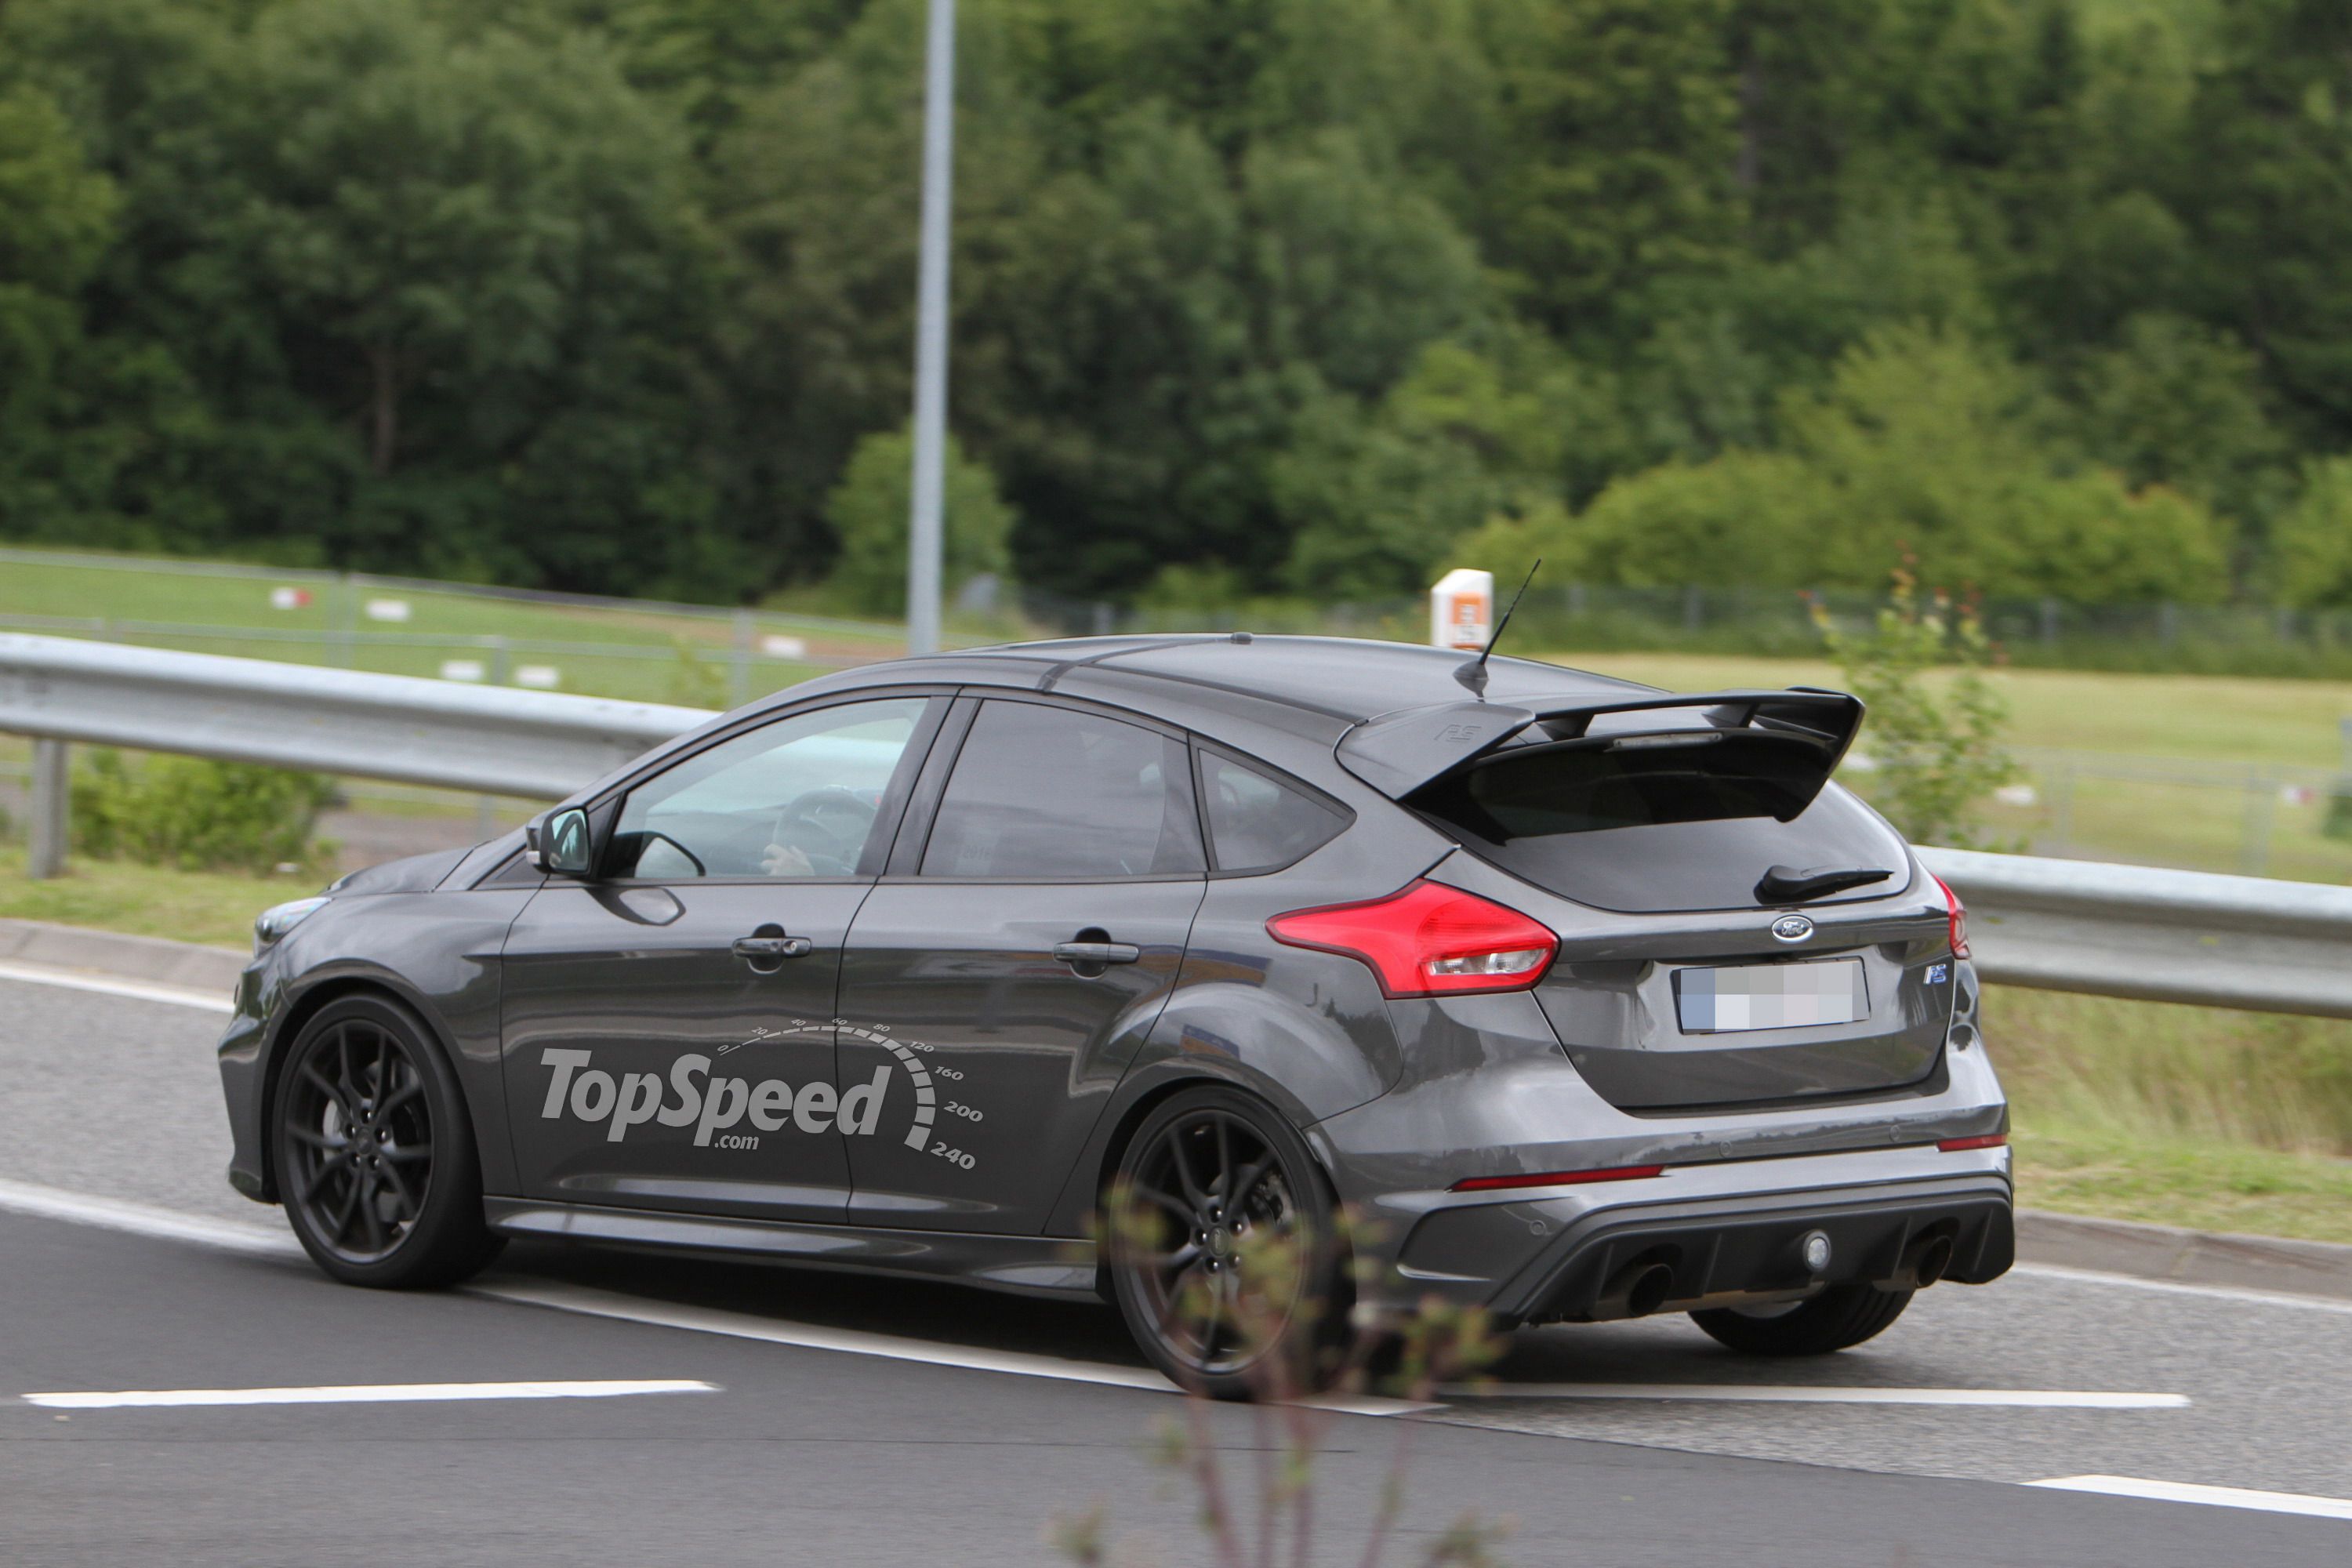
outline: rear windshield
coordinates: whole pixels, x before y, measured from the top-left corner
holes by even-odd
[[[1615,746],[1533,745],[1506,751],[1417,794],[1410,803],[1458,836],[1467,848],[1528,881],[1587,905],[1630,913],[1760,908],[1756,884],[1775,866],[1799,870],[1879,868],[1888,878],[1810,902],[1882,897],[1906,886],[1908,860],[1901,839],[1882,818],[1840,785],[1820,784],[1820,752],[1776,739],[1733,732],[1699,740],[1620,741]]]

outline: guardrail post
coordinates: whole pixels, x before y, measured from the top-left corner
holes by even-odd
[[[62,741],[37,738],[34,742],[31,784],[27,870],[31,879],[49,879],[64,875],[69,817],[68,744]]]

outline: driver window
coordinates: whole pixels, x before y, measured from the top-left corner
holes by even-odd
[[[625,801],[608,859],[608,875],[625,879],[668,880],[710,877],[761,878],[854,877],[883,800],[929,700],[911,698],[836,705],[776,721],[698,753],[632,792]]]

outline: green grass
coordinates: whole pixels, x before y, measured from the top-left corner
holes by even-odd
[[[250,944],[253,918],[271,905],[317,892],[323,879],[314,875],[260,878],[236,874],[188,872],[84,857],[71,860],[67,877],[38,882],[26,879],[22,847],[0,847],[0,917],[31,920],[236,948]]]
[[[493,665],[495,654],[459,640],[501,637],[521,645],[509,656],[510,669],[532,663],[557,667],[562,689],[635,700],[704,704],[725,701],[736,630],[730,619],[646,608],[545,604],[407,587],[385,587],[299,575],[220,575],[142,563],[106,567],[12,561],[0,565],[0,615],[115,622],[109,635],[151,646],[282,661],[341,665],[383,673],[435,677],[446,659],[465,658]],[[805,616],[762,611],[753,615],[754,632],[797,636],[815,655],[868,658],[896,653],[903,641],[895,626],[814,624]],[[771,691],[821,673],[822,665],[756,655],[748,670],[752,693]],[[251,637],[126,632],[121,622],[253,632]],[[365,617],[363,605],[378,598],[407,603],[409,620],[384,624]],[[313,602],[299,609],[276,610],[269,595],[279,584],[308,589]],[[328,639],[349,629],[362,634],[347,644]],[[700,665],[692,669],[678,651],[682,645]]]
[[[1990,987],[1983,1001],[1987,1046],[2012,1101],[2021,1202],[2062,1211],[2171,1225],[2352,1243],[2352,1023]]]
[[[2020,1204],[2053,1211],[2191,1228],[2352,1245],[2352,1162],[2209,1141],[2180,1139],[2154,1143],[2121,1133],[2048,1123],[2020,1114],[2013,1135]]]

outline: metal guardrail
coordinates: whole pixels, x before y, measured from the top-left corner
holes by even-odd
[[[702,710],[33,636],[0,634],[0,730],[35,739],[31,863],[35,876],[53,875],[62,858],[66,816],[65,747],[72,742],[154,751],[515,796],[556,799],[711,715]]]
[[[704,710],[39,637],[0,634],[0,731],[35,738],[34,874],[63,860],[67,743],[84,742],[517,796],[558,799],[656,743],[712,717]],[[1976,963],[1986,980],[2046,989],[2352,1018],[2352,889],[2132,866],[1925,848],[1921,858],[1968,902]]]
[[[2352,1017],[2352,888],[2124,865],[1923,847],[1920,858],[1958,893],[1969,910],[1969,940],[1980,975],[1989,981],[2046,989],[2321,1016]]]

